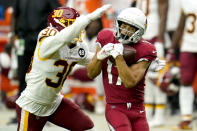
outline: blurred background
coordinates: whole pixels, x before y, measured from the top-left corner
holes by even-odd
[[[190,63],[196,63],[192,66],[195,70],[188,72],[196,75],[189,77],[190,81],[185,84],[183,78],[184,71],[181,65],[185,61],[180,62],[181,46],[188,39],[197,40],[196,29],[197,23],[197,11],[193,13],[192,18],[188,20],[191,24],[187,25],[192,32],[185,38],[184,36],[188,35],[184,29],[182,35],[178,36],[179,26],[182,20],[183,4],[182,0],[50,0],[52,2],[47,2],[48,0],[0,0],[0,131],[15,131],[17,126],[15,107],[15,101],[25,87],[25,73],[29,65],[36,43],[36,39],[39,32],[47,26],[47,15],[57,6],[68,6],[74,8],[82,14],[86,14],[91,12],[105,4],[112,4],[112,7],[101,18],[90,23],[86,29],[86,37],[84,41],[88,43],[90,52],[96,52],[96,35],[104,28],[113,28],[115,18],[122,9],[135,6],[143,10],[148,19],[147,30],[143,38],[149,41],[156,46],[158,53],[158,57],[167,61],[166,67],[159,72],[148,72],[147,76],[145,92],[145,104],[148,122],[150,127],[150,131],[166,131],[177,130],[176,125],[192,126],[186,130],[197,131],[197,53],[197,49],[185,51],[195,53],[195,58],[185,60]],[[88,113],[95,123],[96,130],[101,131],[109,131],[104,115],[105,105],[105,97],[102,84],[101,75],[94,80],[88,79],[87,74],[86,67],[76,65],[63,86],[62,93],[65,97],[77,103],[84,111]],[[64,129],[62,129],[47,122],[47,126],[43,129],[47,131],[53,130],[60,131]],[[191,110],[188,114],[183,112],[187,107]],[[187,23],[187,19],[183,22]]]

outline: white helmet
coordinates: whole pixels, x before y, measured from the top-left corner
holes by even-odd
[[[127,8],[121,11],[120,13],[115,20],[114,30],[114,34],[118,41],[124,44],[125,44],[132,43],[130,42],[136,43],[140,40],[146,29],[147,23],[146,17],[143,12],[140,9],[133,7],[129,8]],[[122,22],[126,23],[136,28],[137,29],[135,33],[130,37],[124,35],[124,36],[120,34],[120,27],[122,23]]]

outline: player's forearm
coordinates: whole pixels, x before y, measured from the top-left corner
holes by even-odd
[[[93,79],[100,74],[102,66],[102,61],[98,60],[97,61],[96,54],[90,63],[89,63],[87,67],[88,75],[89,78]]]
[[[159,0],[159,5],[158,9],[160,18],[160,24],[159,28],[160,26],[159,31],[158,40],[164,42],[164,36],[166,29],[167,18],[168,8],[168,0]]]
[[[171,43],[172,49],[173,49],[177,48],[180,43],[180,41],[182,37],[185,25],[186,16],[183,14],[182,13],[180,20],[179,19],[179,24],[176,31],[173,35],[172,40],[172,45]]]
[[[77,18],[75,22],[71,25],[67,27],[62,30],[55,36],[54,41],[55,42],[64,43],[63,45],[67,43],[69,43],[75,38],[77,38],[81,31],[89,24],[90,20],[85,16],[79,16],[81,17]]]
[[[131,71],[129,67],[128,67],[123,57],[124,56],[117,56],[116,61],[116,63],[118,71],[119,76],[121,79],[121,80],[126,88],[130,88],[134,87],[137,83],[137,79],[136,79],[138,76],[134,74],[136,73],[132,72]]]
[[[109,3],[108,5],[104,5],[100,8],[96,9],[94,12],[90,13],[85,16],[81,16],[77,18],[75,22],[70,26],[64,29],[59,33],[58,37],[62,38],[57,40],[61,41],[63,43],[68,43],[73,40],[73,38],[79,37],[78,36],[79,34],[90,22],[91,21],[95,20],[101,17],[101,16],[105,11],[111,7],[111,6]]]

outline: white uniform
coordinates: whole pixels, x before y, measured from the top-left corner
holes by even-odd
[[[197,24],[197,1],[193,0],[182,0],[181,2],[181,6],[184,12],[184,14],[188,16],[186,20],[184,31],[183,39],[181,49],[182,52],[197,52],[197,28],[196,30]]]
[[[178,25],[179,20],[181,15],[181,5],[180,0],[169,0],[168,14],[167,19],[167,31],[175,31]]]
[[[143,11],[147,17],[147,28],[145,33],[142,37],[145,39],[149,39],[148,40],[153,38],[154,37],[158,35],[159,31],[159,20],[158,5],[158,0],[137,0],[137,7]]]
[[[40,32],[38,37],[37,44],[31,64],[26,76],[27,87],[26,88],[16,102],[19,106],[25,110],[29,111],[29,112],[39,116],[48,116],[52,114],[57,108],[61,102],[63,96],[59,93],[62,87],[62,85],[67,76],[72,69],[72,68],[76,63],[85,64],[90,60],[93,54],[89,54],[87,45],[83,43],[77,42],[77,46],[71,49],[66,45],[74,38],[75,38],[88,23],[88,20],[82,18],[78,18],[72,25],[66,28],[59,32],[54,28],[48,27]]]
[[[183,33],[181,47],[180,46],[181,53],[180,58],[181,80],[181,84],[179,92],[179,101],[180,111],[182,116],[181,118],[182,120],[180,124],[184,124],[184,121],[189,121],[189,125],[184,125],[184,129],[190,126],[192,120],[193,110],[193,104],[195,99],[194,92],[192,85],[196,73],[197,65],[196,57],[197,49],[197,28],[196,30],[197,24],[197,8],[196,10],[197,5],[197,1],[195,0],[181,0],[181,7],[186,18],[185,25]]]

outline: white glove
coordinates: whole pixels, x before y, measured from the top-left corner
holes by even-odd
[[[114,60],[117,56],[122,55],[123,55],[123,49],[124,49],[122,44],[118,43],[120,44],[115,44],[113,45],[113,49],[110,54],[112,57],[113,55]]]
[[[154,45],[157,51],[157,57],[162,58],[164,58],[164,47],[162,42],[155,42],[155,44]]]
[[[107,4],[97,9],[93,12],[87,15],[88,19],[92,21],[97,19],[101,17],[101,16],[105,11],[111,7],[111,5],[109,4]]]
[[[109,43],[104,46],[103,47],[97,54],[97,58],[98,60],[102,60],[109,56],[111,51],[114,47],[114,44],[110,43]]]
[[[151,66],[150,64],[149,70],[154,71],[158,71],[162,69],[162,67],[163,69],[166,64],[166,61],[164,60],[162,60],[158,58],[156,58],[153,62],[152,60]]]

